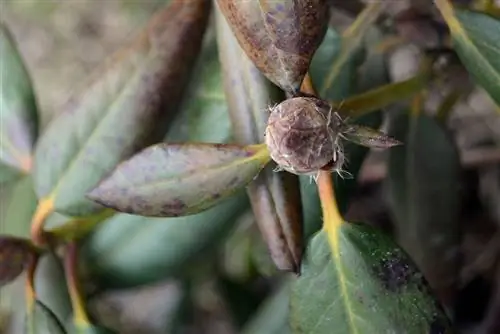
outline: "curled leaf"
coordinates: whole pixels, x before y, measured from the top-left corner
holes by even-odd
[[[153,217],[173,217],[198,213],[212,207],[248,184],[269,161],[268,151],[264,145],[244,146],[220,144],[167,144],[163,143],[149,147],[128,160],[120,164],[112,174],[89,193],[88,197],[106,206],[121,212],[137,214]]]
[[[14,237],[13,236],[0,236],[0,287],[9,283],[19,276],[27,267],[37,254],[37,250],[28,239]]]
[[[77,99],[70,101],[63,112],[50,124],[40,141],[36,151],[36,166],[34,177],[37,194],[42,201],[50,202],[53,210],[69,215],[82,216],[100,211],[102,207],[86,198],[85,194],[90,190],[121,161],[143,148],[161,139],[165,134],[165,128],[177,110],[192,68],[200,49],[210,10],[210,0],[192,0],[188,1],[172,1],[152,19],[147,27],[129,49],[113,58],[108,66],[99,70],[89,86]]]
[[[264,141],[264,135],[269,115],[267,107],[284,99],[284,94],[261,74],[241,48],[221,13],[217,10],[216,15],[218,42],[224,82],[224,88],[235,139],[239,144],[257,144]],[[278,269],[296,272],[300,266],[302,254],[302,208],[300,200],[299,182],[297,176],[287,173],[274,173],[275,163],[270,163],[248,187],[248,191],[256,221],[270,252],[272,258]]]
[[[241,47],[259,70],[271,81],[284,90],[291,92],[297,92],[309,67],[312,57],[319,46],[326,32],[329,16],[329,9],[326,0],[299,0],[293,1],[281,0],[238,1],[230,0],[217,0],[220,9],[230,26]]]
[[[15,41],[5,25],[0,22],[0,57],[1,69],[0,92],[0,173],[6,179],[12,179],[16,175],[15,171],[26,173],[30,172],[32,164],[32,151],[38,135],[38,120],[37,107],[30,77],[26,69],[22,59],[17,49]]]

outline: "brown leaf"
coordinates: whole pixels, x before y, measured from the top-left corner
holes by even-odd
[[[306,73],[313,55],[321,43],[326,32],[329,16],[329,11],[326,0],[258,0],[251,1],[217,0],[220,9],[227,20],[241,47],[259,70],[274,83],[286,91],[297,92]]]
[[[284,94],[263,75],[257,69],[241,48],[226,21],[220,12],[216,10],[217,34],[218,44],[224,82],[224,88],[235,139],[239,144],[256,144],[264,141],[264,135],[269,115],[267,107],[284,99]],[[272,163],[267,166],[247,188],[256,222],[269,250],[272,259],[278,269],[295,272],[299,270],[303,251],[302,228],[302,210],[298,178],[294,175],[287,173],[276,173],[272,171],[277,165]]]
[[[22,273],[29,263],[37,253],[36,249],[28,239],[14,237],[4,235],[0,237],[0,287],[1,287],[9,283]]]

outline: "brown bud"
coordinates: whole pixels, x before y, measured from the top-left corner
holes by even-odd
[[[296,97],[285,101],[272,108],[266,131],[266,142],[272,158],[280,168],[294,174],[314,174],[319,170],[331,166],[341,167],[343,159],[339,137],[339,131],[341,124],[341,120],[335,116],[330,105],[325,101],[312,97]]]

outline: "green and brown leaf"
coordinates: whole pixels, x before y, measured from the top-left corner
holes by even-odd
[[[104,68],[98,71],[81,95],[69,102],[64,110],[49,126],[42,137],[36,151],[36,167],[34,175],[36,190],[45,211],[55,210],[65,214],[81,216],[99,211],[102,207],[86,198],[85,194],[96,186],[103,176],[111,172],[120,161],[129,157],[141,149],[161,139],[165,134],[166,126],[177,110],[192,68],[200,48],[210,12],[210,0],[173,1],[152,18],[147,27],[129,48],[114,56]]]
[[[326,31],[329,17],[329,9],[325,0],[300,0],[296,1],[282,0],[239,1],[225,0],[217,0],[220,9],[230,26],[241,47],[259,70],[271,81],[284,90],[290,92],[298,91],[304,77],[308,70],[312,57],[322,41]]]
[[[198,213],[218,204],[225,199],[244,187],[253,180],[270,160],[266,145],[243,146],[227,144],[189,143],[191,144],[159,144],[149,147],[128,160],[120,164],[113,173],[88,194],[89,198],[103,205],[125,213],[139,214],[143,216],[156,217],[174,217]]]
[[[216,18],[219,52],[222,68],[225,92],[235,140],[240,144],[256,144],[264,142],[264,135],[269,115],[268,107],[273,104],[279,102],[284,98],[284,94],[263,75],[259,71],[241,48],[221,13],[217,10]],[[268,247],[272,258],[279,269],[296,272],[300,266],[302,254],[302,209],[300,201],[299,178],[289,173],[278,173],[272,172],[277,165],[272,161],[265,168],[247,187],[257,224]]]

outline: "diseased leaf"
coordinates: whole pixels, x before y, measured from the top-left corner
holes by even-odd
[[[67,333],[63,325],[59,321],[53,312],[45,305],[41,302],[37,300],[34,305],[33,313],[28,315],[25,334],[65,334]]]
[[[97,280],[110,287],[119,287],[123,288],[152,283],[173,276],[181,275],[183,271],[190,268],[192,261],[200,257],[206,258],[211,248],[220,243],[234,226],[238,217],[248,206],[245,193],[240,191],[217,206],[196,215],[174,218],[152,218],[123,214],[118,214],[98,226],[85,242],[82,249],[82,256],[86,269],[93,280]]]
[[[228,234],[237,222],[237,217],[248,209],[248,200],[244,192],[240,192],[219,205],[200,214],[178,218],[148,218],[123,214],[118,214],[104,222],[83,242],[82,259],[84,266],[88,268],[89,275],[92,279],[106,287],[130,287],[145,284],[181,274],[191,266],[192,261],[201,257],[206,257]],[[218,138],[222,143],[232,137],[230,123],[226,107],[222,108],[214,107],[209,103],[205,103],[205,94],[201,94],[206,86],[200,81],[193,81],[191,89],[192,100],[185,104],[174,122],[175,127],[170,130],[166,138],[170,142],[192,142],[194,137],[199,142],[212,142]],[[213,45],[206,43],[197,67],[198,70],[210,68],[211,61],[216,61],[216,54],[210,58]],[[213,80],[214,91],[223,92],[221,80]],[[206,32],[208,41],[213,30]]]
[[[121,161],[141,149],[161,139],[164,135],[166,126],[177,110],[192,67],[199,51],[210,10],[210,0],[173,1],[157,14],[130,48],[111,59],[107,67],[98,71],[88,87],[77,99],[71,101],[50,125],[42,137],[36,151],[36,167],[34,177],[37,194],[48,207],[52,206],[55,211],[70,215],[82,216],[99,211],[102,207],[86,198],[85,194],[90,190]]]
[[[292,282],[291,309],[291,325],[293,333],[341,334],[350,333],[452,333],[449,321],[430,293],[422,276],[404,252],[395,245],[389,237],[366,225],[350,223],[344,223],[339,227],[330,231],[324,230],[315,235],[310,244],[304,264],[301,277]]]
[[[450,29],[453,40],[453,46],[462,62],[467,69],[473,76],[479,85],[483,87],[497,104],[500,104],[500,49],[498,48],[500,32],[500,21],[486,14],[466,10],[454,9],[448,0],[434,0],[435,3]]]
[[[264,142],[264,135],[269,115],[268,107],[284,99],[284,94],[259,71],[241,48],[222,14],[217,9],[216,14],[217,31],[219,50],[219,55],[222,64],[225,92],[235,140],[240,144],[256,144]],[[279,269],[296,272],[299,268],[302,255],[302,214],[298,178],[290,173],[274,173],[276,165],[273,161],[249,184],[248,191],[258,226],[268,247],[273,260]]]
[[[174,217],[198,213],[216,205],[226,198],[232,195],[238,190],[243,188],[255,177],[270,160],[266,145],[243,146],[228,144],[188,143],[190,144],[158,144],[147,148],[130,159],[120,164],[112,174],[89,193],[88,197],[106,206],[121,212],[137,214],[150,217]]]
[[[398,242],[412,257],[424,274],[432,287],[445,302],[451,302],[456,291],[458,274],[460,264],[458,249],[461,243],[459,223],[460,201],[460,162],[459,155],[452,138],[436,120],[426,115],[410,116],[406,114],[400,114],[391,121],[391,134],[403,141],[405,145],[391,149],[389,153],[387,185],[390,197],[390,207],[395,219]]]
[[[31,172],[32,162],[32,151],[38,135],[38,120],[37,107],[30,77],[25,66],[21,56],[17,50],[16,42],[5,24],[0,23],[0,59],[2,80],[0,82],[0,182],[14,179],[19,173],[24,174]]]
[[[31,261],[33,261],[37,255],[38,251],[31,243],[29,239],[20,238],[6,235],[0,235],[0,287],[1,287],[11,282],[16,278],[24,271]]]
[[[326,31],[329,17],[329,9],[326,0],[300,0],[294,1],[280,0],[239,1],[227,0],[217,0],[220,9],[230,26],[241,47],[259,70],[270,80],[285,91],[294,92],[298,91],[309,66],[312,56],[322,41]]]

